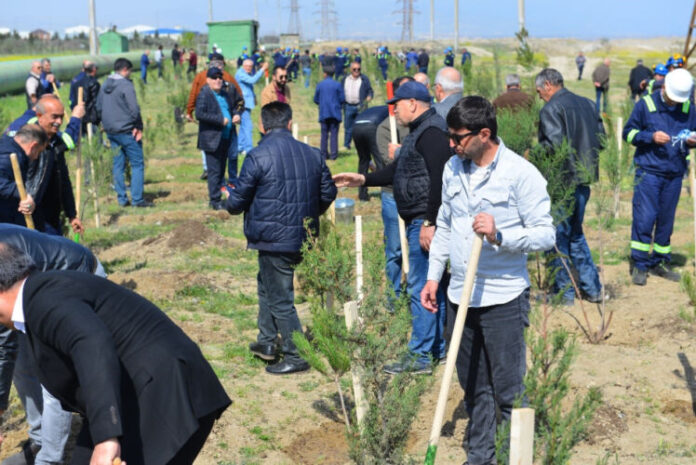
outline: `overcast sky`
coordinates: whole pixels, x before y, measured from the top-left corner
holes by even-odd
[[[568,37],[585,39],[631,37],[685,36],[693,4],[692,0],[667,0],[661,3],[650,0],[526,0],[526,23],[531,35],[537,37]],[[141,24],[159,27],[180,26],[205,33],[208,19],[208,0],[96,0],[97,26],[116,25],[120,28]],[[26,3],[13,0],[0,0],[0,27],[22,30],[41,28],[62,33],[65,28],[88,23],[87,0],[32,0],[30,10]],[[399,39],[401,34],[400,15],[392,13],[399,9],[402,2],[395,0],[335,0],[334,4],[338,17],[338,37],[347,38]],[[517,0],[459,0],[459,37],[510,37],[518,27]],[[257,0],[261,35],[288,32],[290,0]],[[213,0],[213,20],[254,19],[254,0]],[[453,37],[454,0],[435,0],[435,38]],[[303,37],[316,38],[320,30],[318,10],[319,0],[298,0]],[[414,34],[416,38],[428,38],[430,33],[430,0],[414,0],[415,8],[419,11],[414,20]],[[669,7],[669,13],[656,11],[660,4]],[[30,16],[29,11],[41,12]]]

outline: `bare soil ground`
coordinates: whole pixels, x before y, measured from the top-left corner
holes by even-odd
[[[332,385],[314,371],[289,377],[276,377],[265,374],[264,363],[251,357],[246,348],[256,335],[256,254],[245,249],[241,218],[207,209],[205,183],[197,178],[200,173],[200,155],[194,146],[195,127],[187,126],[188,143],[176,154],[160,150],[148,155],[146,193],[155,198],[156,208],[145,212],[118,208],[113,197],[107,199],[105,232],[91,230],[85,235],[86,243],[92,244],[112,279],[155,301],[200,345],[234,402],[215,426],[196,464],[339,465],[350,463],[339,406]],[[594,386],[601,388],[604,401],[570,463],[574,465],[593,464],[608,454],[622,464],[696,464],[696,383],[693,366],[696,362],[696,315],[678,284],[651,276],[646,287],[631,286],[626,261],[630,231],[630,187],[622,195],[622,217],[612,231],[597,231],[590,207],[585,231],[593,252],[604,246],[604,281],[615,293],[607,305],[615,313],[608,339],[600,344],[588,344],[569,315],[559,312],[552,317],[552,325],[565,327],[578,336],[579,355],[573,367],[568,404]],[[462,391],[454,379],[438,453],[438,464],[461,464],[467,459],[462,444],[467,423]],[[443,368],[437,368],[409,437],[408,450],[419,462],[424,455]],[[685,269],[693,253],[692,202],[684,191],[672,241],[676,260]],[[16,452],[27,431],[20,405],[15,395],[3,427],[5,437],[0,458]],[[308,103],[311,95],[298,86],[294,103],[301,134],[316,138],[316,110]],[[379,239],[381,230],[379,200],[375,189],[370,203],[357,203],[356,214],[363,214],[367,239]],[[549,45],[550,63],[572,76],[575,67],[572,60],[577,43],[567,46],[563,55]],[[353,150],[329,165],[333,172],[354,170],[357,161]],[[629,64],[616,65],[617,85],[611,101],[619,100]],[[590,96],[591,88],[584,81],[571,88]],[[665,39],[650,46],[662,53],[672,43]],[[306,304],[297,305],[303,323],[310,322]],[[580,303],[568,311],[580,319],[582,312]],[[594,305],[584,304],[596,325]],[[357,198],[355,190],[345,190],[338,195]],[[150,99],[145,111],[152,114],[158,111]]]

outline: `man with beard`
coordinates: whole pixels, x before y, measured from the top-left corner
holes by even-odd
[[[272,80],[263,90],[261,94],[261,107],[262,107],[269,103],[277,101],[285,103],[291,104],[291,94],[289,86],[286,85],[288,77],[287,70],[283,67],[276,65],[273,70]]]
[[[554,245],[555,236],[545,179],[533,165],[507,148],[497,136],[496,114],[492,104],[482,97],[470,96],[458,101],[447,115],[450,144],[457,154],[447,162],[443,175],[442,202],[437,219],[437,227],[431,244],[427,282],[421,294],[421,303],[429,312],[437,312],[439,282],[449,259],[451,274],[448,291],[448,308],[454,317],[459,305],[469,306],[463,335],[456,362],[459,381],[466,394],[465,401],[469,419],[467,464],[488,465],[496,463],[496,416],[499,409],[503,421],[509,421],[514,401],[523,391],[523,378],[525,370],[525,352],[524,329],[528,324],[530,282],[527,269],[527,253],[546,250]],[[460,301],[470,252],[476,233],[485,237],[470,303]]]

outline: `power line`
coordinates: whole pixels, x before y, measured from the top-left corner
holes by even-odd
[[[401,15],[401,20],[396,23],[402,25],[401,41],[413,42],[413,19],[414,14],[419,14],[419,11],[414,9],[414,4],[416,0],[397,0],[397,4],[403,5],[402,8],[393,12],[393,14]]]
[[[299,12],[299,7],[298,0],[291,0],[290,5],[290,18],[288,26],[288,34],[296,34],[301,37],[301,26]]]
[[[337,22],[338,24],[337,14],[333,0],[321,0],[316,4],[319,6],[319,10],[314,12],[320,16],[319,22],[321,27],[320,30],[320,40],[335,40],[336,38]]]

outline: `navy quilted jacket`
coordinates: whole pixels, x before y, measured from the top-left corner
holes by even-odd
[[[326,211],[336,197],[337,191],[329,170],[319,150],[295,140],[288,129],[274,129],[267,133],[256,148],[250,151],[243,163],[236,187],[231,192],[226,205],[228,211],[232,214],[245,213],[244,230],[249,248],[274,252],[298,252],[306,236],[304,222],[307,217],[316,233],[319,216]]]

